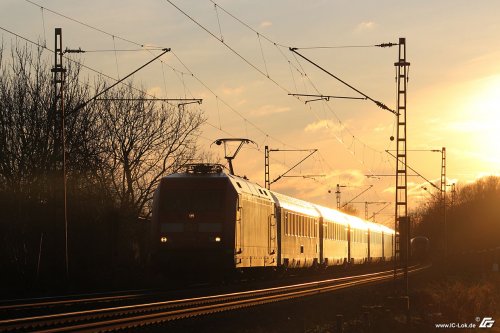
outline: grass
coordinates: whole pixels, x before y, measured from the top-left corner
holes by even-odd
[[[413,297],[413,302],[414,306],[421,316],[429,315],[433,314],[438,317],[440,322],[475,322],[476,317],[482,318],[486,316],[497,318],[500,324],[500,276],[498,273],[485,276],[476,281],[472,280],[470,277],[464,278],[465,277],[450,276],[438,281],[432,281],[427,285],[416,290]]]

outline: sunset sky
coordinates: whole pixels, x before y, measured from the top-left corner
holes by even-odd
[[[396,105],[395,63],[398,55],[398,47],[380,48],[368,46],[407,38],[407,59],[410,63],[408,90],[408,148],[422,150],[447,148],[447,183],[465,184],[485,175],[500,174],[500,2],[495,0],[397,1],[308,1],[150,0],[140,1],[40,1],[3,0],[0,4],[0,27],[54,49],[54,27],[63,28],[63,47],[87,50],[110,50],[106,52],[87,52],[77,57],[85,65],[114,78],[120,78],[159,54],[158,48],[170,47],[172,51],[134,76],[135,85],[158,97],[203,99],[202,105],[186,105],[204,113],[208,119],[199,140],[201,148],[223,159],[222,147],[210,144],[219,137],[243,137],[255,141],[258,146],[246,145],[234,162],[236,173],[264,185],[264,145],[276,149],[320,149],[290,175],[325,175],[314,179],[285,178],[272,185],[273,190],[325,205],[335,206],[335,185],[339,184],[349,186],[342,189],[342,201],[349,200],[369,186],[374,187],[355,201],[394,201],[393,177],[367,178],[367,174],[394,174],[395,162],[385,151],[396,148],[389,138],[395,134],[395,116],[366,100],[334,100],[303,103],[308,99],[291,97],[288,93],[361,96],[288,51],[288,47],[311,48],[298,51],[369,96],[395,109]],[[441,154],[433,152],[408,152],[408,164],[439,187]],[[271,180],[306,156],[305,152],[271,153]],[[410,208],[415,207],[431,195],[420,187],[432,188],[421,177],[409,177]],[[393,205],[376,217],[378,222],[392,224]],[[9,49],[17,37],[0,29],[4,49]],[[85,70],[83,74],[92,81],[99,76],[96,72]],[[156,50],[121,52],[140,49],[140,44]],[[384,205],[370,205],[370,215]],[[54,55],[45,50],[44,56],[50,63]],[[360,216],[364,216],[364,206],[356,203]]]

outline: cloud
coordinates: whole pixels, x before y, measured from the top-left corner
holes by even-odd
[[[388,126],[380,125],[378,126],[373,128],[373,131],[376,133],[384,132],[388,132],[392,130],[392,126]]]
[[[332,120],[327,119],[323,119],[309,124],[305,127],[304,131],[307,132],[313,132],[311,133],[317,132],[323,130],[337,131],[344,128],[343,124],[339,122],[335,122]]]
[[[239,95],[245,90],[243,86],[238,86],[240,87],[224,87],[222,88],[222,92],[223,94],[228,96]]]
[[[259,28],[267,28],[271,26],[272,26],[273,23],[269,21],[265,21],[261,22],[259,26],[261,27]]]
[[[395,189],[394,186],[390,185],[392,186],[386,187],[383,191],[382,189],[382,193],[388,193],[393,194],[395,193]]]
[[[488,171],[486,172],[478,172],[476,175],[475,180],[468,181],[470,182],[468,183],[472,183],[483,178],[492,176],[496,177],[500,177],[500,173],[498,172],[492,172]],[[455,182],[457,182],[456,180]]]
[[[363,173],[362,170],[356,169],[346,169],[348,170],[343,170],[339,172],[338,172],[337,176],[341,179],[343,183],[348,184],[352,186],[362,186],[366,178]]]
[[[371,21],[364,21],[360,23],[359,23],[355,29],[355,32],[361,32],[374,30],[377,26],[377,25],[375,22]]]
[[[485,64],[483,63],[489,64],[494,61],[495,61],[499,58],[500,54],[500,52],[498,51],[492,51],[494,52],[485,53],[473,58],[468,59],[465,63],[465,65],[472,66],[483,66],[480,64]]]
[[[152,87],[147,90],[147,94],[152,96],[159,97],[163,95],[163,89],[158,86],[153,86],[155,87]]]
[[[256,109],[252,110],[250,113],[254,116],[260,117],[261,116],[265,116],[273,114],[282,113],[290,111],[290,107],[280,107],[273,105],[264,105]]]
[[[454,131],[463,133],[464,132],[480,132],[482,131],[491,129],[494,125],[490,123],[481,122],[477,121],[467,121],[465,122],[452,122],[447,125],[448,129]]]

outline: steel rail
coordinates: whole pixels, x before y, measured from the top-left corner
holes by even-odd
[[[257,294],[262,294],[277,293],[283,290],[292,290],[302,288],[307,288],[311,286],[318,286],[322,284],[327,284],[364,278],[364,277],[380,275],[386,272],[377,272],[375,273],[363,274],[354,276],[330,279],[285,286],[240,292],[191,298],[133,305],[79,311],[21,318],[9,319],[0,321],[0,328],[2,324],[9,324],[37,322],[43,322],[53,320],[63,320],[67,318],[78,316],[89,316],[98,315],[102,316],[107,313],[132,311],[143,310],[153,310],[210,303],[242,298],[247,297],[251,297]]]
[[[11,300],[6,302],[13,304],[6,304],[0,305],[0,311],[11,310],[23,310],[31,308],[47,307],[63,305],[71,305],[79,303],[104,302],[126,300],[144,297],[148,295],[144,293],[135,293],[114,295],[105,293],[98,297],[99,293],[94,296],[86,295],[81,295],[87,297],[82,297],[78,295],[72,295],[50,298],[50,300],[36,299],[28,299],[29,302],[23,303],[22,302],[27,300]]]
[[[393,279],[393,270],[360,275],[349,277],[339,278],[250,291],[159,302],[99,309],[24,318],[10,319],[0,321],[0,330],[30,329],[39,332],[61,332],[109,330],[155,324],[162,322],[231,310],[290,299],[315,295],[341,289],[362,285],[387,281]],[[428,268],[413,266],[412,272]],[[123,318],[115,318],[119,316]]]

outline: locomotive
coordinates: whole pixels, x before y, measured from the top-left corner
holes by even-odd
[[[411,255],[412,259],[418,261],[425,261],[428,259],[429,255],[430,247],[430,243],[428,238],[423,236],[416,236],[418,237],[413,237],[410,241],[410,245]]]
[[[152,227],[152,260],[156,267],[166,271],[195,270],[204,273],[233,271],[326,267],[393,260],[394,230],[382,225],[363,220],[336,210],[287,196],[264,188],[246,179],[225,172],[221,164],[193,164],[187,166],[185,172],[172,174],[161,179],[153,198]]]

